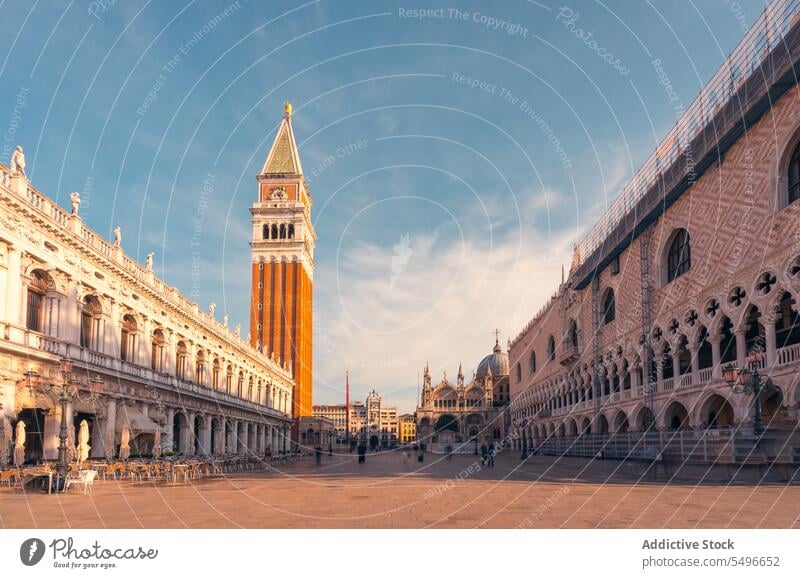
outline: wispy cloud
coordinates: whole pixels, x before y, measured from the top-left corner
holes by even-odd
[[[385,399],[399,404],[408,411],[416,390],[418,372],[428,361],[433,371],[454,373],[461,361],[468,372],[493,348],[493,331],[499,327],[504,340],[524,323],[537,304],[545,300],[555,288],[549,280],[556,279],[562,263],[566,262],[571,250],[572,234],[564,233],[543,237],[532,231],[521,236],[519,232],[500,239],[492,246],[472,241],[445,241],[422,235],[415,239],[414,252],[392,287],[391,276],[394,246],[363,242],[341,257],[338,267],[324,266],[318,273],[319,277],[336,281],[325,285],[317,295],[323,306],[317,311],[316,342],[318,365],[315,371],[315,396],[317,401],[342,401],[344,369],[349,369],[353,386],[368,389],[378,383]]]

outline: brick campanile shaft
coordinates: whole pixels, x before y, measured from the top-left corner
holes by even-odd
[[[287,101],[284,117],[257,181],[259,186],[258,199],[250,209],[252,216],[252,268],[250,334],[250,344],[294,370],[294,391],[292,413],[296,425],[299,417],[312,415],[312,312],[315,233],[310,214],[312,202],[303,173],[291,123],[292,107]],[[296,426],[292,437],[297,440]]]

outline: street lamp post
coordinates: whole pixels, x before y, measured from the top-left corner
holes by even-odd
[[[527,418],[522,421],[520,425],[522,433],[522,449],[521,460],[525,460],[529,457],[528,455],[527,438],[525,433],[525,429],[527,425]]]
[[[732,363],[723,368],[723,379],[731,386],[733,393],[741,393],[754,396],[754,433],[758,436],[764,433],[765,429],[763,422],[761,403],[761,394],[763,390],[774,385],[769,376],[763,379],[758,369],[758,364],[765,359],[763,350],[755,349],[747,356],[745,367],[741,368]]]
[[[79,381],[73,376],[73,364],[68,356],[60,361],[61,384],[42,384],[38,382],[39,374],[34,370],[27,370],[25,374],[32,397],[38,394],[44,394],[51,395],[54,401],[60,402],[61,410],[61,420],[59,432],[59,438],[58,455],[56,465],[56,471],[59,477],[64,478],[68,471],[67,447],[68,431],[67,412],[68,404],[74,400],[89,402],[96,400],[103,387],[103,381],[98,374],[89,379],[89,393],[82,391],[78,388]]]

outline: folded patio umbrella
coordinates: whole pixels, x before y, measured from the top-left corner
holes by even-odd
[[[26,439],[25,424],[21,419],[17,424],[16,429],[16,437],[14,449],[14,466],[19,467],[23,465],[25,458],[25,443]]]
[[[119,454],[120,459],[125,460],[129,459],[130,453],[130,449],[129,445],[130,441],[130,433],[129,429],[126,425],[122,431],[121,436],[121,440]]]
[[[85,462],[88,458],[91,447],[89,444],[89,429],[87,420],[82,420],[80,424],[79,434],[78,436],[79,444],[77,452],[79,462]]]

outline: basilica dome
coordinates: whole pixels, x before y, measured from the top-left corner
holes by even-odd
[[[492,354],[485,357],[478,365],[476,377],[478,381],[484,381],[490,369],[493,377],[495,379],[509,375],[509,359],[508,354],[503,352],[497,341]]]

